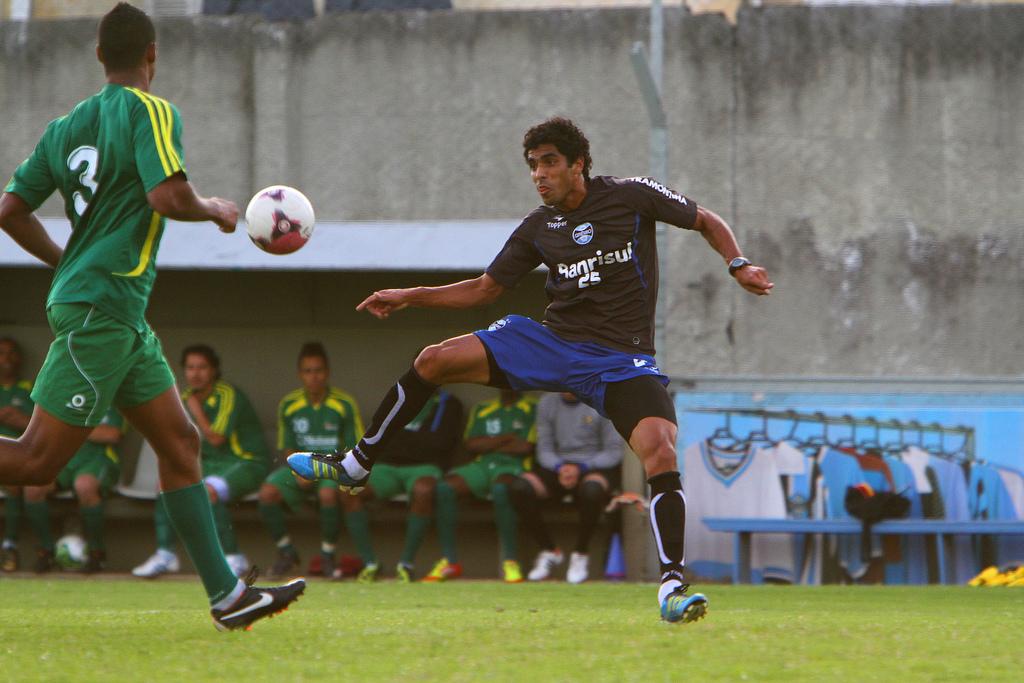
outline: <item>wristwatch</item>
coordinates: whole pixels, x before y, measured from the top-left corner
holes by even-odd
[[[729,262],[728,269],[730,275],[734,275],[736,271],[746,266],[751,265],[751,261],[745,257],[739,256],[734,258]]]

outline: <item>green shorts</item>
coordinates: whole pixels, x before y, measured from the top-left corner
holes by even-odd
[[[501,454],[488,454],[479,457],[474,461],[450,470],[450,474],[460,476],[467,484],[473,495],[480,499],[488,499],[495,480],[502,475],[520,476],[525,470],[522,458]]]
[[[218,480],[215,490],[221,481],[226,485],[227,489],[226,501],[234,502],[257,490],[266,477],[267,468],[264,463],[232,457],[202,458],[201,465],[203,481],[213,478]],[[219,496],[222,491],[217,491]]]
[[[286,465],[273,470],[266,478],[265,482],[274,486],[279,490],[287,507],[292,511],[300,509],[303,503],[308,500],[313,492],[320,489],[336,489],[338,483],[331,480],[321,480],[313,482],[296,477]]]
[[[419,479],[425,477],[439,479],[442,473],[440,468],[434,465],[425,464],[421,465],[392,465],[380,463],[374,466],[369,477],[368,484],[377,499],[388,500],[401,493],[411,497],[413,485]]]
[[[106,496],[118,482],[120,475],[120,464],[112,460],[103,452],[96,450],[79,451],[58,474],[56,483],[59,490],[73,490],[75,480],[81,475],[92,475],[99,481],[101,493]]]
[[[54,304],[47,311],[50,326],[55,336],[34,385],[32,399],[49,413],[67,424],[78,426],[97,426],[112,404],[121,407],[132,407],[153,399],[174,385],[174,376],[164,357],[159,339],[148,326],[141,333],[89,304]]]

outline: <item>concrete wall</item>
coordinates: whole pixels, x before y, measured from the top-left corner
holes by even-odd
[[[718,18],[667,10],[665,89],[672,145],[670,183],[729,218],[751,256],[770,267],[778,288],[770,299],[754,300],[733,287],[697,236],[672,233],[664,285],[669,294],[669,328],[662,363],[673,373],[998,375],[1022,373],[1022,180],[1024,13],[1019,7],[947,7],[916,8],[776,8],[743,12],[735,29]],[[161,20],[157,92],[177,103],[185,115],[187,163],[199,188],[243,200],[258,186],[284,181],[304,188],[326,219],[482,218],[521,215],[537,203],[519,154],[522,130],[553,112],[573,116],[592,138],[597,173],[640,174],[648,168],[646,120],[627,56],[633,40],[646,37],[646,12],[630,10],[589,11],[380,13],[329,16],[306,24],[259,24],[250,19]],[[46,121],[99,87],[102,75],[92,59],[93,21],[4,24],[0,68],[0,167],[10,169],[27,153]]]

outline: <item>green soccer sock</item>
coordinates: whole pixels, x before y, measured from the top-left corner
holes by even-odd
[[[517,560],[517,517],[511,502],[507,486],[502,483],[496,483],[492,488],[492,497],[502,556],[502,560]]]
[[[414,566],[415,557],[426,535],[431,520],[430,516],[419,515],[414,513],[410,513],[407,520],[407,524],[405,542],[400,561],[404,565],[410,567]]]
[[[442,481],[437,484],[435,491],[437,533],[443,556],[451,563],[457,562],[456,528],[457,524],[457,500],[455,491],[447,482]]]
[[[94,506],[80,508],[86,542],[90,551],[105,551],[104,532],[104,512],[102,503]]]
[[[175,552],[176,542],[175,531],[163,496],[159,496],[154,507],[154,522],[157,548],[171,552]]]
[[[225,554],[237,554],[239,551],[237,537],[234,530],[229,510],[225,502],[219,501],[212,505],[212,509],[218,535],[220,539],[221,545]]]
[[[7,489],[5,500],[5,525],[4,544],[12,546],[16,545],[23,507],[23,503],[21,495],[14,495]]]
[[[24,512],[35,535],[40,548],[44,550],[53,551],[55,546],[50,525],[49,507],[46,501],[39,502],[25,502],[24,507]]]
[[[284,546],[280,544],[281,540],[287,536],[287,528],[284,509],[280,503],[272,503],[268,504],[260,503],[258,507],[262,519],[273,540],[277,546],[279,550],[287,552],[293,549],[290,543]]]
[[[319,516],[321,543],[330,546],[336,545],[340,534],[340,525],[339,508],[336,506],[327,506],[321,505],[319,511]]]
[[[345,518],[346,527],[355,544],[358,554],[366,565],[376,564],[377,560],[373,550],[369,527],[369,516],[367,510],[359,510],[346,513]]]
[[[162,493],[160,497],[166,510],[167,517],[171,520],[200,576],[211,603],[215,604],[227,597],[239,586],[239,581],[227,564],[217,534],[206,487],[200,482],[177,490]]]

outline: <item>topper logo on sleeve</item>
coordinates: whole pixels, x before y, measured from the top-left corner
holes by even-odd
[[[546,225],[549,230],[558,230],[567,226],[568,221],[564,217],[560,215],[556,215],[551,221],[548,221]]]

